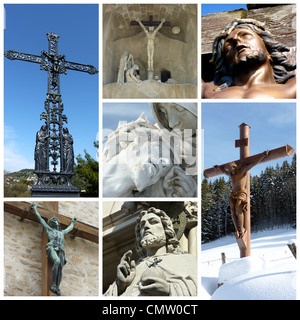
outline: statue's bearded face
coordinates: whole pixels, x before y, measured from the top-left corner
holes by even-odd
[[[227,164],[225,168],[225,169],[228,173],[233,175],[237,173],[239,169],[238,168],[237,164],[234,162],[230,162],[232,163]]]
[[[165,245],[166,243],[166,238],[165,231],[163,225],[159,216],[153,213],[148,213],[150,214],[146,214],[141,218],[140,225],[140,235],[142,239],[141,242],[142,247],[146,248],[149,247],[161,247]]]
[[[233,66],[251,66],[256,65],[265,61],[270,57],[263,40],[260,36],[250,29],[245,28],[243,29],[235,29],[225,38],[223,46],[223,53],[225,57],[227,64]]]

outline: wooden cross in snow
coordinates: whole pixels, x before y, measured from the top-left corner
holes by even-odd
[[[208,178],[224,174],[228,175],[231,179],[232,185],[232,190],[230,198],[230,206],[233,222],[236,229],[236,238],[240,253],[240,258],[252,255],[251,254],[250,237],[251,226],[250,215],[250,169],[260,163],[268,162],[277,159],[287,156],[292,156],[294,151],[292,147],[288,145],[252,156],[250,156],[249,144],[249,131],[250,127],[243,122],[240,126],[240,139],[235,141],[235,147],[240,148],[240,159],[235,161],[220,165],[215,166],[212,168],[203,170],[205,178]]]

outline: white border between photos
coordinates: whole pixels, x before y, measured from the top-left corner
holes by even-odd
[[[201,120],[201,103],[200,92],[201,66],[201,5],[213,3],[272,3],[277,2],[268,0],[262,1],[238,1],[234,0],[228,1],[202,1],[154,0],[150,1],[132,0],[131,1],[125,0],[107,0],[101,1],[89,0],[89,4],[99,4],[99,99],[99,142],[102,141],[102,120],[103,102],[115,102],[121,100],[107,99],[102,99],[102,77],[101,70],[103,54],[102,49],[102,33],[103,29],[102,22],[102,8],[103,4],[150,3],[180,4],[184,2],[198,5],[198,22],[197,57],[198,61],[197,65],[198,77],[198,99],[189,99],[189,102],[198,102],[198,160],[199,173],[202,169],[202,159],[204,156],[204,151],[202,147]],[[102,205],[103,201],[113,201],[138,200],[135,198],[102,198],[101,166],[100,166],[99,195],[99,199],[79,199],[75,201],[99,201],[99,270],[98,274],[99,280],[99,296],[91,297],[22,297],[12,297],[4,296],[4,285],[5,281],[4,266],[4,230],[3,209],[0,218],[0,292],[0,300],[17,300],[21,298],[23,300],[112,300],[126,300],[129,298],[121,297],[104,297],[102,293]],[[0,184],[1,206],[3,207],[5,201],[28,201],[28,198],[3,198],[3,179],[4,131],[4,111],[3,100],[4,102],[3,63],[4,55],[0,53],[0,94],[1,102],[0,122],[2,125],[0,132],[1,146],[0,151],[2,155],[0,162],[0,177],[2,182]],[[201,219],[199,219],[198,236],[198,284],[201,285],[201,272],[200,268],[201,254]],[[51,4],[82,4],[84,1],[73,0],[73,1],[50,0],[44,3]],[[4,4],[20,4],[20,1],[8,0],[6,1],[1,1],[0,16],[5,17]],[[178,300],[199,300],[199,297],[171,297],[169,301]],[[201,182],[198,185],[198,198],[199,218],[201,213]],[[158,102],[160,99],[135,99],[135,102]],[[0,35],[0,52],[4,52],[3,47],[4,42],[3,35],[3,30]],[[297,275],[297,300],[300,296],[300,277]],[[300,15],[297,11],[297,43],[299,43],[299,34],[298,30]],[[31,1],[21,4],[42,4],[39,0]],[[297,206],[297,225],[298,227],[300,222],[299,211],[299,206]],[[296,1],[282,0],[282,4],[296,3]],[[149,198],[139,198],[139,201],[148,201]],[[164,299],[157,297],[151,297],[152,300],[159,300]],[[70,201],[70,199],[60,198],[59,201]],[[99,151],[99,163],[101,163],[102,155]],[[141,298],[132,298],[132,300],[149,300]],[[299,175],[297,172],[297,186],[300,181]],[[194,200],[194,199],[182,198],[181,201]],[[152,201],[162,200],[159,198],[151,198]],[[46,198],[41,198],[40,201],[50,201]],[[173,101],[182,102],[186,100],[177,99]],[[297,125],[299,122],[299,115],[297,111]],[[299,142],[297,128],[297,149]],[[297,81],[297,92],[299,92],[299,84]],[[299,228],[297,227],[297,239],[299,235]],[[299,49],[296,60],[299,61]],[[241,100],[233,100],[236,102],[244,102]],[[299,199],[298,188],[297,189],[297,199]],[[216,102],[215,100],[205,101],[206,102]],[[282,100],[279,102],[292,102]],[[297,261],[298,269],[299,271],[299,261]],[[53,201],[57,201],[58,199],[50,199]],[[298,103],[298,98],[294,102]],[[226,101],[230,103],[230,99]],[[5,18],[3,21],[5,25]],[[164,200],[169,201],[169,199]]]

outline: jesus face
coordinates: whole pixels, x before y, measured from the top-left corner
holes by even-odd
[[[161,220],[159,216],[153,213],[147,213],[141,218],[140,223],[140,235],[142,239],[141,241],[141,245],[145,248],[150,247],[161,247],[165,245],[166,243],[166,237],[164,228]]]
[[[60,229],[60,225],[59,221],[55,218],[54,217],[50,219],[49,224],[52,229],[60,230],[58,229]]]
[[[240,64],[249,65],[253,65],[267,61],[267,58],[270,57],[263,40],[260,36],[253,31],[244,27],[243,29],[236,29],[233,31],[225,38],[223,46],[223,53],[225,57],[226,62],[230,65],[242,65]]]

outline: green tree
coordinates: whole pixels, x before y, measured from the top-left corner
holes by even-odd
[[[290,165],[287,160],[283,162],[281,166],[278,163],[275,167],[268,167],[258,176],[250,176],[251,195],[250,193],[251,217],[251,227],[253,231],[256,231],[289,225],[296,228],[296,153]],[[205,179],[202,182],[201,198],[202,202],[201,206],[202,240],[203,243],[213,240],[233,232],[234,230],[229,207],[229,199],[231,187],[230,179],[226,182],[223,177],[212,182]]]
[[[72,180],[72,184],[77,187],[81,190],[80,197],[98,197],[99,193],[99,165],[98,161],[94,159],[84,150],[85,154],[83,158],[80,154],[75,158],[77,163],[74,170],[75,174]],[[99,147],[99,141],[95,142],[94,141],[94,145],[97,149]]]

